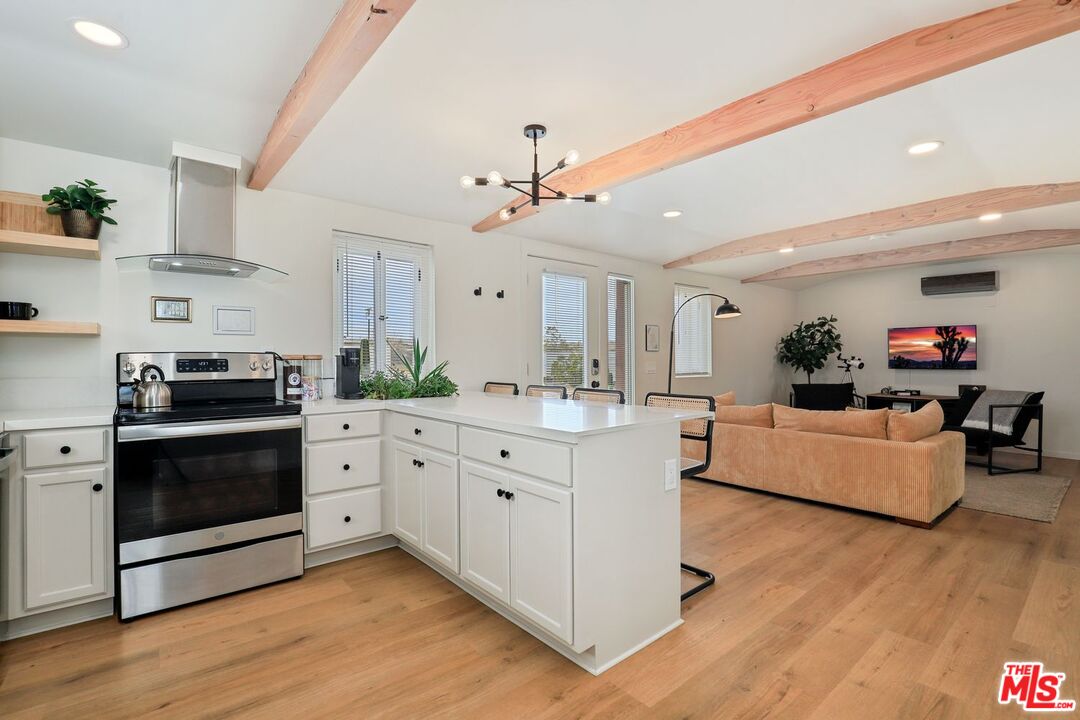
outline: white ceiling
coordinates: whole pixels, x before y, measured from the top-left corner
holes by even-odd
[[[916,27],[996,6],[1001,0],[912,0],[902,3],[869,3],[859,0],[771,3],[713,0],[659,3],[654,0],[552,0],[542,4],[496,0],[419,0],[270,186],[471,226],[503,203],[509,191],[458,188],[457,177],[497,168],[511,178],[527,174],[531,157],[520,127],[529,122],[547,123],[550,135],[540,144],[542,164],[552,164],[572,146],[587,160],[881,40]],[[1080,180],[1080,143],[1075,141],[1080,99],[1066,71],[1080,56],[1080,32],[614,189],[611,207],[560,204],[505,228],[509,233],[659,262],[744,236],[948,195],[1006,185]],[[338,6],[338,1],[73,2],[67,1],[0,7],[0,62],[27,70],[0,76],[0,134],[164,165],[172,138],[255,157],[283,96]],[[695,269],[741,278],[802,260],[1014,230],[1080,226],[1079,204],[1015,213],[992,226],[973,221],[703,265]],[[90,13],[127,33],[132,47],[119,53],[91,47],[74,36],[65,19]],[[104,90],[56,84],[78,62],[109,80]],[[913,159],[904,151],[911,142],[931,138],[947,142],[938,154]],[[675,221],[659,217],[669,207],[685,210]]]
[[[341,0],[68,0],[26,1],[4,0],[0,5],[0,130],[3,136],[157,165],[168,165],[173,140],[236,153],[254,161],[286,93],[336,13]],[[69,21],[77,17],[97,21],[122,31],[130,42],[122,51],[92,45],[75,34]]]

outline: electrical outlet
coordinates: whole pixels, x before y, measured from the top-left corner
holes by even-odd
[[[670,459],[665,461],[665,470],[664,487],[665,491],[669,491],[676,490],[678,485],[678,459]]]

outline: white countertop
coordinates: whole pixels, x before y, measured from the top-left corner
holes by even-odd
[[[628,428],[671,423],[679,421],[709,417],[709,412],[673,410],[632,405],[616,405],[600,403],[469,392],[453,397],[386,401],[386,408],[396,412],[512,433],[570,441],[577,437],[617,431]]]
[[[313,401],[306,401],[302,403],[302,415],[309,415],[328,414],[335,413],[380,410],[384,409],[387,405],[386,401],[370,399],[348,400],[331,397]]]
[[[59,428],[101,426],[112,426],[115,406],[95,406],[67,408],[13,410],[0,410],[0,430],[7,432]]]

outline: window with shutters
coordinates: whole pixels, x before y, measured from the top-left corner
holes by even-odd
[[[633,404],[634,400],[634,286],[632,278],[612,274],[607,277],[607,365],[608,371],[607,388],[623,391],[627,404]]]
[[[432,309],[432,256],[431,247],[335,231],[336,252],[334,270],[335,329],[336,347],[355,347],[360,349],[363,373],[403,366],[394,350],[411,357],[414,339],[418,339],[422,347],[429,347],[427,363],[433,366],[435,357]]]
[[[698,376],[711,376],[712,364],[712,311],[709,297],[703,297],[692,300],[679,311],[679,307],[690,298],[701,293],[708,292],[707,288],[682,285],[675,285],[673,311],[678,311],[678,316],[675,322],[674,372],[675,376],[687,377]]]
[[[571,388],[586,385],[586,308],[587,282],[584,277],[545,271],[542,276],[542,315],[541,366],[543,370],[543,384],[564,385]]]

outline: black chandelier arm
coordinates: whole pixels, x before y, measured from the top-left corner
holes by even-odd
[[[540,181],[545,179],[557,171],[565,167],[558,164],[539,177]]]
[[[511,184],[504,186],[511,189],[516,190],[521,193],[527,196],[531,199],[532,197],[532,193],[521,188],[516,186],[511,181]]]
[[[539,186],[556,195],[558,195],[560,192],[548,186],[542,182],[541,183],[540,181]]]

